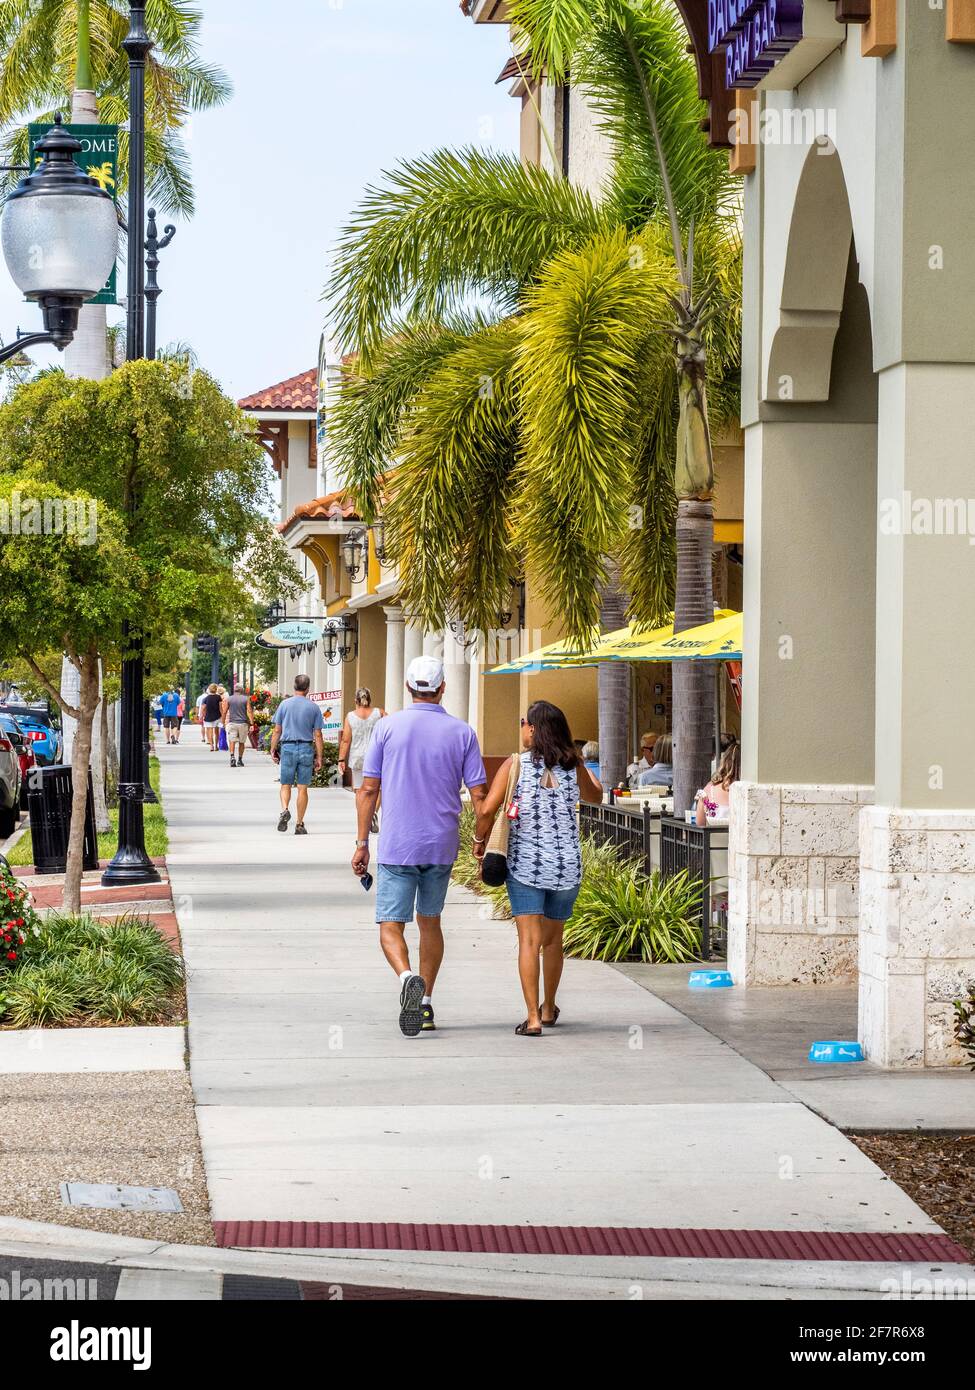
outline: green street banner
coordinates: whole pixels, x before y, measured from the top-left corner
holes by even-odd
[[[83,150],[75,156],[76,163],[117,201],[118,159],[118,125],[77,124],[61,127],[81,142]],[[36,154],[36,145],[53,126],[49,123],[33,123],[28,126],[29,148],[29,162],[32,168],[44,157]],[[104,289],[87,303],[95,305],[116,305],[116,270],[114,266]]]

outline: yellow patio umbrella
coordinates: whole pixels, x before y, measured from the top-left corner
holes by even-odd
[[[595,665],[602,661],[615,660],[658,662],[693,659],[716,660],[741,660],[742,615],[730,609],[717,609],[712,623],[683,631],[675,637],[672,623],[651,631],[637,633],[632,625],[605,635],[588,650],[574,649],[567,638],[540,648],[493,669],[492,674],[531,673],[543,670],[577,668]]]
[[[543,670],[577,668],[595,665],[601,660],[616,656],[615,645],[642,644],[673,635],[672,621],[666,625],[654,630],[637,634],[633,625],[602,636],[588,649],[575,648],[568,639],[563,639],[540,648],[492,669],[492,674],[529,673]]]
[[[664,629],[636,635],[626,630],[606,636],[599,644],[594,655],[597,660],[609,659],[654,662],[668,662],[678,660],[741,660],[743,615],[733,610],[719,609],[711,623],[674,634],[672,624]]]
[[[560,669],[570,667],[582,667],[596,664],[593,655],[573,647],[568,639],[562,639],[491,669],[487,674],[509,674],[526,672],[530,673],[547,669]]]

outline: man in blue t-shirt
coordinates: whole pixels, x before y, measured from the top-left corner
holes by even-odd
[[[290,804],[292,785],[298,783],[295,835],[307,834],[304,821],[308,798],[308,788],[314,773],[322,769],[324,753],[322,730],[324,725],[321,709],[307,697],[311,681],[307,675],[297,675],[294,682],[295,695],[282,701],[275,714],[270,751],[274,759],[280,763],[280,796],[282,808],[277,827],[280,832],[286,832],[291,818]]]
[[[172,744],[178,742],[179,725],[179,707],[180,699],[179,692],[175,690],[168,690],[160,696],[163,720],[167,744]]]

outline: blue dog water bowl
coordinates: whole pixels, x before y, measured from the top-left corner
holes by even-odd
[[[696,970],[691,972],[688,978],[688,987],[692,989],[715,989],[732,987],[733,983],[731,973],[726,970]]]
[[[860,1043],[856,1041],[825,1040],[815,1042],[811,1045],[808,1056],[809,1060],[816,1063],[841,1063],[860,1062],[864,1060],[863,1050]]]

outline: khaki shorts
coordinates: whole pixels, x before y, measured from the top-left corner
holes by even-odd
[[[240,723],[227,722],[226,731],[228,742],[233,742],[246,743],[248,739],[248,726],[246,722]]]

